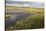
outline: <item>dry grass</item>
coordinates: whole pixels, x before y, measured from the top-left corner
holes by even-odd
[[[6,10],[16,10],[16,6],[6,6]]]

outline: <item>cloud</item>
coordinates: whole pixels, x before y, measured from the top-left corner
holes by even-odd
[[[14,6],[21,7],[31,7],[42,8],[44,7],[44,3],[42,2],[30,2],[18,1],[8,1],[7,0],[6,5]]]

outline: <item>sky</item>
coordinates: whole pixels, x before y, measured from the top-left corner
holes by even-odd
[[[44,2],[44,0],[6,0],[9,1],[26,1],[37,2]]]
[[[7,0],[6,5],[11,6],[23,7],[31,7],[42,8],[44,7],[44,2],[35,2],[29,1],[31,2],[27,1],[21,1],[13,0],[15,1],[11,0]]]

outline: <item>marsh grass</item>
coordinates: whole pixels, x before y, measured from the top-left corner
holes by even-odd
[[[44,16],[42,15],[38,15],[36,16],[30,16],[24,19],[20,20],[17,21],[16,24],[12,25],[12,29],[11,27],[8,29],[14,30],[18,29],[16,30],[21,29],[35,29],[44,28]]]
[[[25,13],[31,14],[35,14],[34,15],[26,17],[20,20],[16,20],[16,23],[11,26],[9,26],[5,29],[11,30],[15,30],[26,29],[35,29],[44,28],[44,14],[43,9],[39,8],[41,9],[36,8],[38,9],[28,8],[24,8]]]

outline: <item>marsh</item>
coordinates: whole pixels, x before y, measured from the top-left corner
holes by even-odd
[[[6,17],[5,21],[6,25],[5,23],[6,27],[6,29],[9,30],[16,30],[29,29],[35,29],[44,28],[44,2],[39,3],[41,2],[30,2],[18,1],[6,1],[6,8],[5,19]]]

